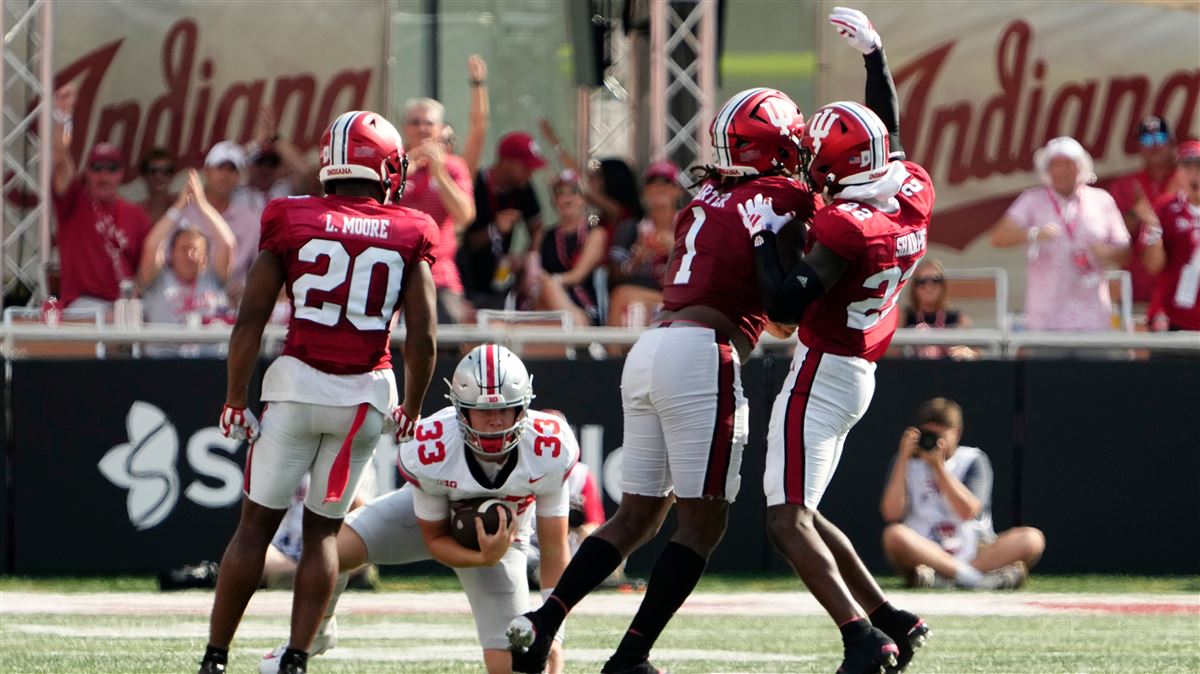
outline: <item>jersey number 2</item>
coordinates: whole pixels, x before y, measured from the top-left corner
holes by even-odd
[[[919,257],[912,261],[912,265],[903,271],[898,266],[885,269],[867,278],[863,283],[863,287],[875,289],[887,283],[882,297],[873,297],[851,303],[847,308],[847,327],[864,331],[874,327],[895,308],[897,296],[903,285],[914,272],[921,258]]]
[[[386,330],[398,299],[405,265],[399,251],[371,246],[354,258],[351,269],[351,257],[340,242],[326,239],[312,239],[297,252],[300,261],[314,263],[323,257],[329,259],[325,274],[308,273],[297,278],[292,287],[296,318],[308,320],[326,326],[335,326],[344,310],[347,320],[360,331]],[[372,277],[376,265],[383,265],[386,270],[386,289],[379,313],[368,313],[367,304]],[[333,302],[323,302],[317,307],[308,302],[309,290],[331,291],[344,284],[348,276],[350,281],[345,307]]]

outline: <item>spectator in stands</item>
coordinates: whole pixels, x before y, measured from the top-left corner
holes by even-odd
[[[648,210],[645,217],[625,220],[617,226],[610,251],[609,278],[610,298],[609,325],[643,327],[662,303],[662,288],[674,241],[674,223],[684,191],[680,185],[678,168],[671,161],[661,160],[652,163],[645,172],[642,195]],[[641,309],[630,309],[639,305]]]
[[[409,163],[406,186],[400,204],[427,213],[438,224],[440,239],[433,251],[437,259],[432,270],[437,296],[438,323],[459,323],[463,318],[463,286],[455,260],[458,244],[458,236],[475,218],[474,192],[469,172],[463,159],[448,153],[442,142],[444,127],[444,106],[433,98],[415,98],[406,103],[402,135]]]
[[[264,106],[260,110],[253,140],[243,148],[246,156],[244,183],[238,188],[250,197],[252,207],[260,216],[269,200],[305,193],[311,180],[315,179],[320,166],[308,162],[298,148],[279,133],[273,113]]]
[[[880,503],[881,513],[887,525],[882,535],[885,554],[912,587],[953,586],[977,589],[1016,588],[1023,584],[1045,548],[1043,532],[1031,527],[1017,527],[995,535],[991,518],[992,470],[986,454],[981,449],[959,445],[963,426],[961,406],[944,398],[935,398],[919,405],[915,426],[905,429]]]
[[[1153,305],[1161,308],[1161,313],[1151,317],[1151,324],[1155,329],[1180,330],[1200,330],[1200,140],[1181,143],[1178,155],[1179,167],[1178,172],[1182,188],[1173,199],[1161,201],[1157,210],[1157,221],[1162,224],[1148,226],[1142,233],[1143,259],[1147,270],[1153,274],[1159,274]]]
[[[530,183],[533,174],[546,164],[532,137],[524,132],[512,132],[499,139],[497,160],[493,165],[480,171],[474,182],[475,218],[467,230],[457,260],[467,297],[477,308],[502,309],[528,263],[536,266],[536,251],[540,250],[543,228],[540,203]],[[514,234],[523,228],[530,243],[525,256],[513,248]]]
[[[251,265],[258,252],[261,213],[266,203],[252,197],[248,192],[239,188],[246,161],[244,149],[239,144],[227,140],[216,143],[207,154],[203,171],[204,181],[202,192],[205,202],[212,207],[234,236],[237,244],[233,254],[233,268],[228,274],[227,292],[234,307],[238,303]],[[200,201],[194,198],[181,211],[178,226],[199,229],[209,240],[209,248],[215,251],[219,236],[212,226],[208,215],[201,212]]]
[[[469,84],[471,88],[471,98],[468,129],[462,155],[472,181],[476,178],[486,138],[489,121],[489,100],[486,82],[487,74],[487,64],[479,55],[471,55],[468,59]]]
[[[533,292],[534,308],[538,310],[566,311],[572,314],[573,325],[595,325],[599,318],[599,308],[593,273],[604,260],[606,238],[596,226],[597,219],[588,213],[587,205],[583,197],[578,176],[570,171],[563,171],[552,185],[553,203],[558,216],[557,225],[544,236],[540,253],[541,277]]]
[[[638,194],[638,183],[633,169],[623,160],[613,157],[588,162],[588,180],[584,186],[584,195],[588,202],[597,209],[601,226],[611,241],[619,224],[629,219],[640,220],[644,215],[644,209]],[[540,130],[557,153],[563,168],[582,175],[583,169],[579,162],[565,145],[560,140],[549,120],[544,118],[539,121]]]
[[[1181,185],[1176,173],[1176,149],[1174,136],[1167,121],[1159,116],[1151,115],[1141,119],[1137,137],[1143,164],[1141,170],[1113,181],[1109,189],[1122,214],[1131,237],[1133,253],[1125,268],[1131,272],[1134,302],[1150,302],[1154,276],[1143,266],[1140,237],[1145,228],[1160,225],[1155,210],[1164,194],[1168,198],[1177,193]],[[1155,313],[1152,306],[1150,313]]]
[[[198,325],[223,315],[227,307],[225,285],[231,273],[236,247],[234,235],[219,213],[207,200],[197,172],[190,169],[186,186],[175,203],[154,226],[145,241],[138,275],[146,321],[154,323]],[[201,350],[193,345],[149,345],[146,350],[149,355],[198,355]],[[197,226],[182,226],[182,213],[189,205],[203,223],[204,232]],[[210,240],[212,245],[211,257],[208,249]],[[205,352],[217,353],[215,348]]]
[[[948,306],[948,294],[945,268],[939,260],[927,258],[919,263],[910,283],[909,302],[905,310],[902,327],[922,329],[966,328],[974,327],[970,317]],[[966,346],[949,346],[929,345],[905,350],[906,355],[924,359],[934,359],[948,357],[958,360],[972,360],[978,357],[976,350]]]
[[[178,197],[170,192],[171,183],[176,173],[176,163],[173,155],[164,148],[153,148],[143,158],[139,166],[140,172],[146,191],[146,196],[140,204],[150,223],[157,222]]]
[[[142,251],[142,244],[150,228],[145,212],[137,205],[120,197],[118,191],[124,172],[124,158],[116,147],[108,143],[98,143],[89,151],[83,172],[78,174],[70,153],[72,118],[77,92],[75,85],[66,85],[55,93],[52,140],[52,179],[53,205],[57,223],[57,240],[61,269],[61,284],[58,294],[63,307],[107,310],[118,297],[121,281],[135,278]]]
[[[1043,185],[1025,190],[991,230],[991,243],[999,247],[1027,245],[1028,272],[1025,306],[1025,324],[1028,329],[1089,331],[1111,329],[1111,297],[1103,274],[1106,267],[1121,267],[1129,256],[1129,234],[1113,199],[1106,191],[1088,185],[1095,180],[1091,157],[1076,140],[1059,136],[1035,153],[1035,165]]]

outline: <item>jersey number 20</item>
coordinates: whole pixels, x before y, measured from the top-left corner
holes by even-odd
[[[324,274],[307,273],[296,279],[292,287],[296,318],[308,320],[322,325],[333,326],[337,324],[344,310],[347,320],[360,331],[386,330],[401,290],[404,266],[403,258],[398,251],[371,246],[352,259],[341,242],[325,239],[312,239],[297,252],[300,261],[314,263],[323,257],[328,259],[328,267]],[[367,304],[372,277],[376,265],[382,265],[387,269],[385,294],[378,313],[368,313]],[[309,290],[331,291],[344,284],[348,276],[350,282],[345,306],[332,302],[323,302],[317,307],[308,302]]]

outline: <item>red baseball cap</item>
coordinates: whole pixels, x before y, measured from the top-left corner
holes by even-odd
[[[123,157],[119,149],[113,144],[106,142],[102,142],[93,146],[87,158],[87,163],[106,162],[114,162],[120,164],[124,162]]]
[[[536,142],[531,135],[523,132],[512,132],[501,137],[498,147],[498,157],[503,158],[514,159],[521,162],[532,171],[544,167],[547,163],[545,159],[539,152]]]
[[[1200,141],[1194,140],[1190,140],[1178,145],[1177,154],[1178,161],[1183,162],[1200,161]]]
[[[679,173],[679,169],[671,160],[662,159],[652,162],[646,169],[643,176],[643,182],[647,183],[653,179],[665,179],[674,182],[678,182]]]

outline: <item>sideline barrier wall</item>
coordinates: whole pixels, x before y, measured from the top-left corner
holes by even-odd
[[[851,435],[821,510],[846,531],[872,570],[887,571],[880,546],[879,497],[901,434],[921,401],[940,394],[963,404],[966,426],[963,443],[985,449],[995,470],[993,513],[998,529],[1026,522],[1047,531],[1048,549],[1040,569],[1053,572],[1200,573],[1200,511],[1193,502],[1200,479],[1200,418],[1195,409],[1200,360],[1117,362],[1063,361],[947,361],[881,360],[873,404]],[[219,558],[236,523],[246,448],[221,437],[216,422],[225,387],[224,360],[61,361],[11,360],[10,441],[3,444],[10,481],[0,488],[0,550],[9,550],[3,570],[18,573],[144,573],[187,562]],[[741,492],[732,508],[728,533],[709,566],[719,572],[786,570],[766,538],[762,480],[768,412],[789,365],[788,358],[770,356],[750,361],[743,370],[743,386],[752,408],[750,439],[743,459]],[[603,428],[602,453],[611,463],[621,440],[620,361],[528,360],[538,394],[533,407],[564,410],[577,432],[586,426]],[[645,573],[675,525],[669,520],[655,541],[629,560],[632,573]],[[424,412],[444,407],[444,382],[456,360],[440,359]],[[620,494],[618,473],[598,466],[606,494]],[[256,400],[262,367],[255,374],[250,399]],[[613,512],[616,502],[606,495],[606,510]]]

